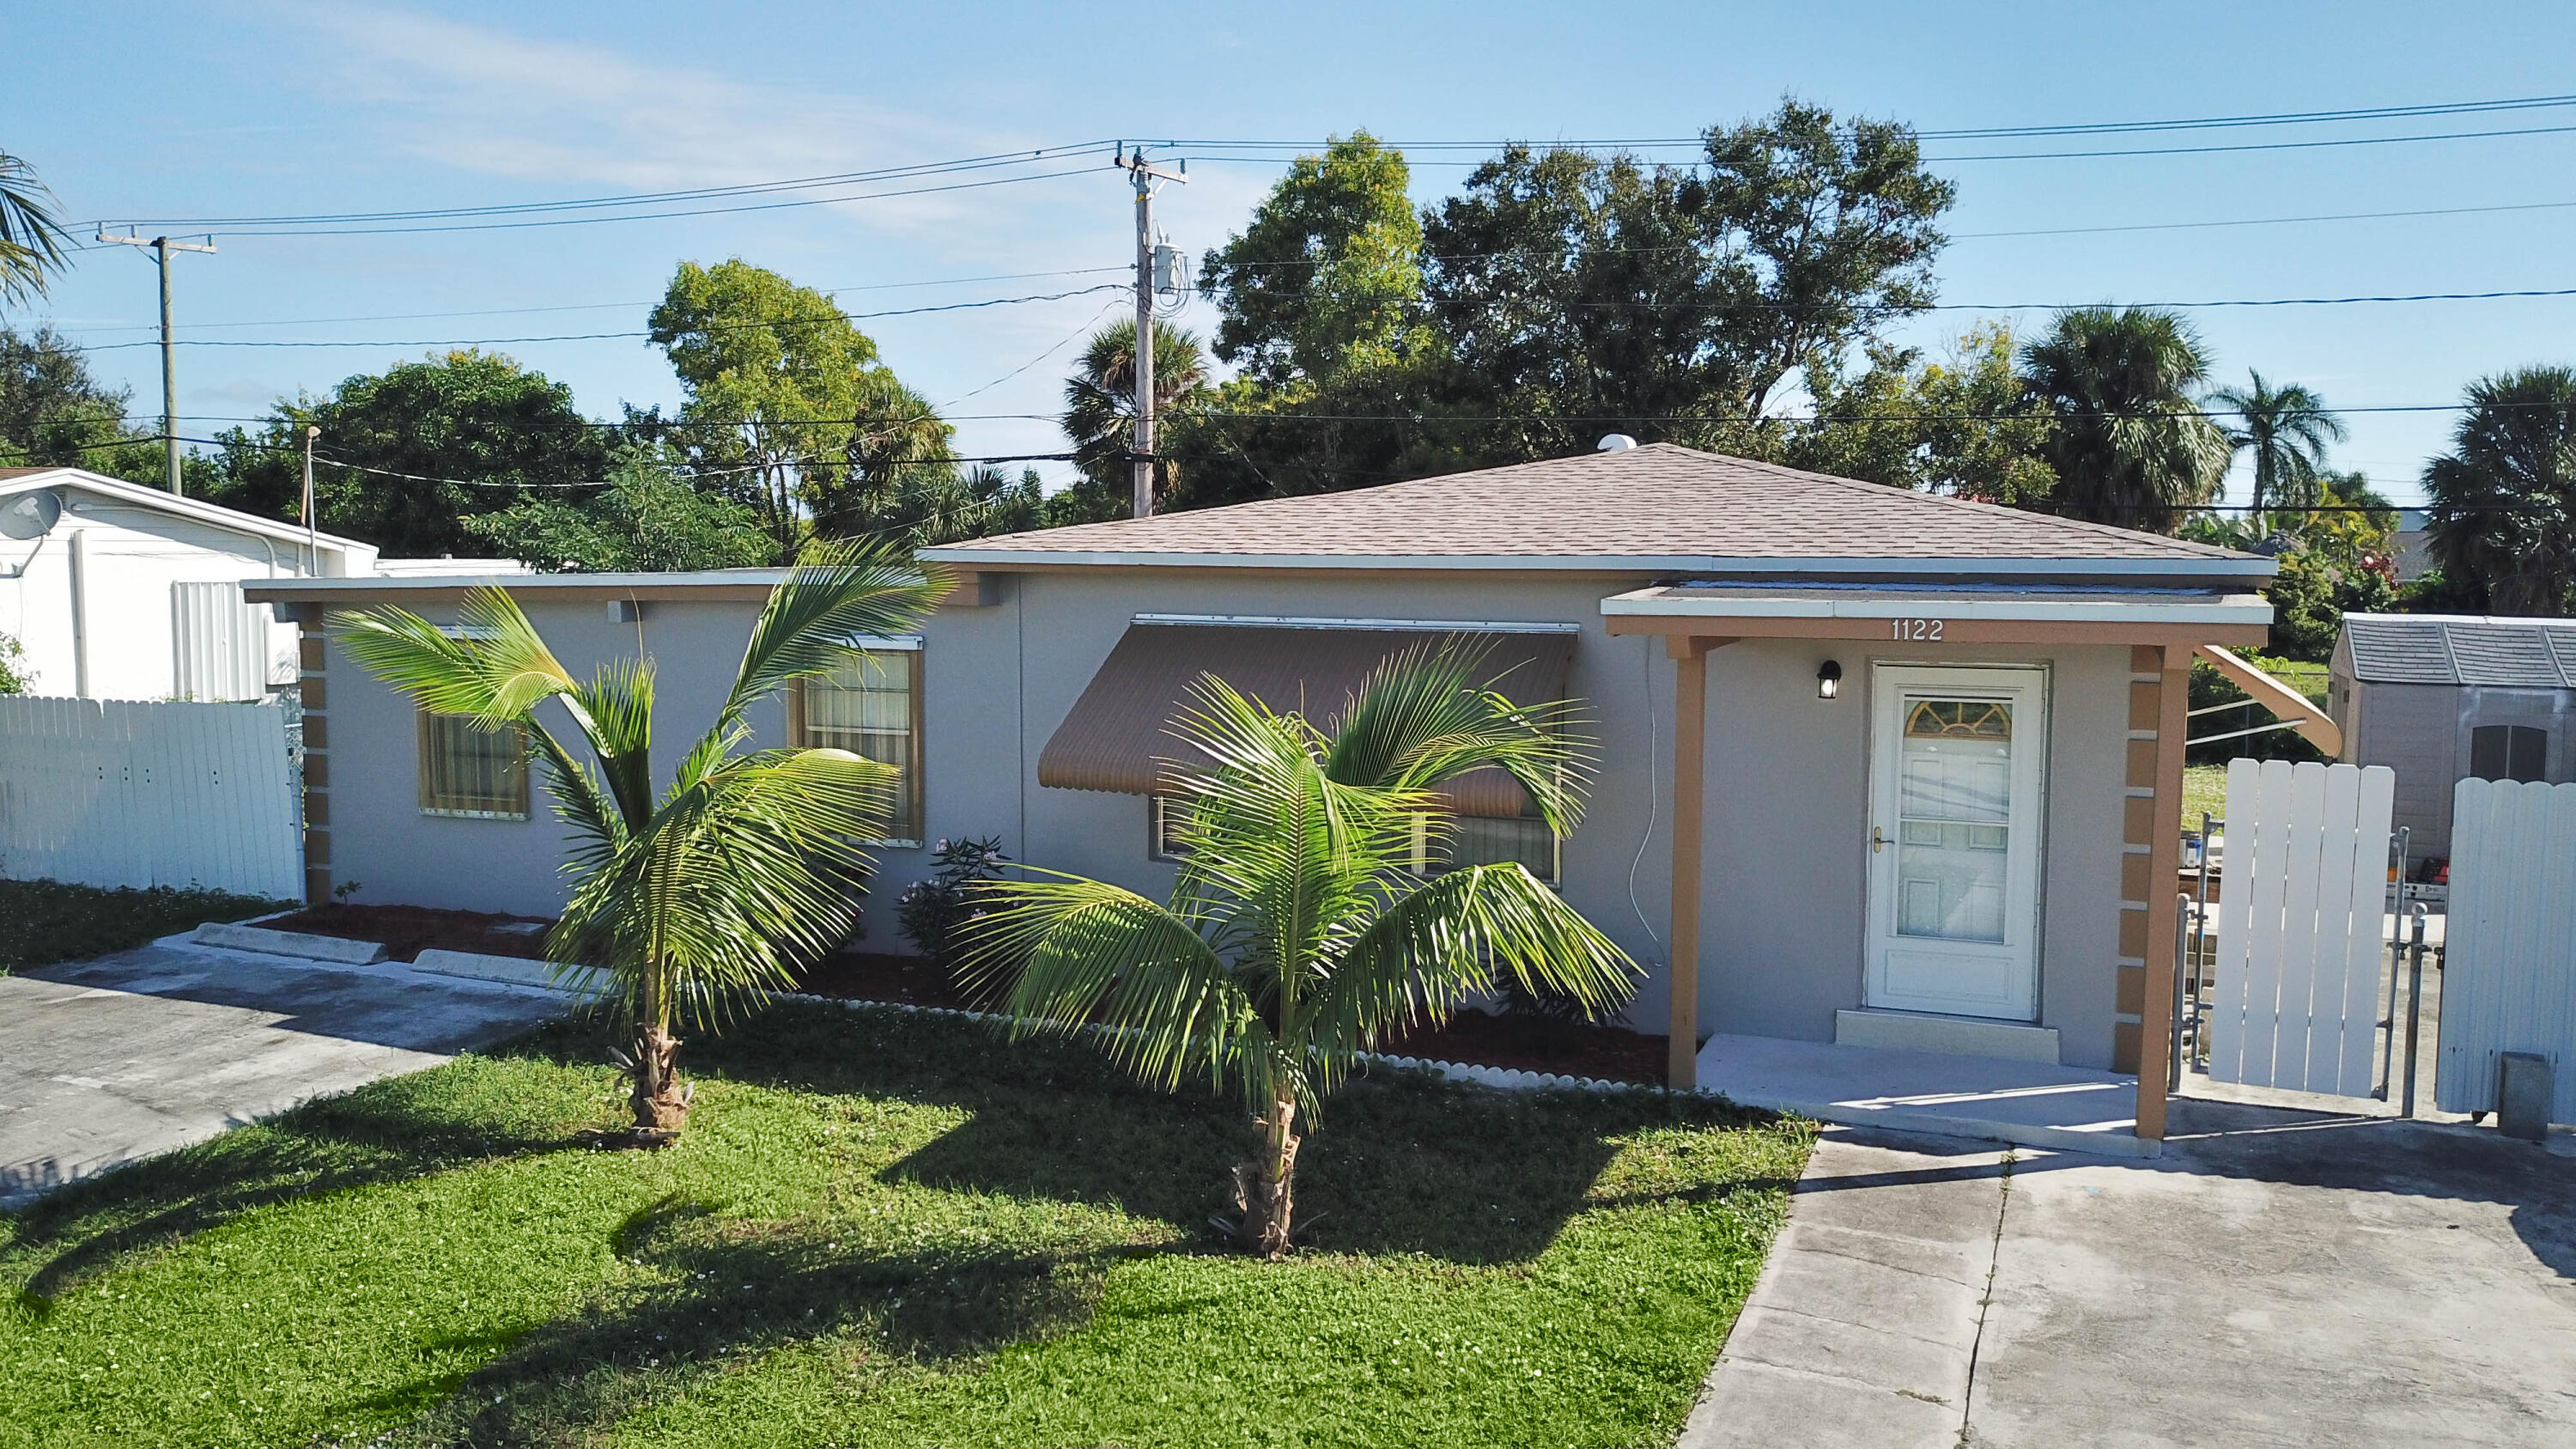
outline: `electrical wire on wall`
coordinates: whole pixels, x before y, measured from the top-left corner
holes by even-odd
[[[1628,873],[1628,893],[1634,913],[1660,954],[1666,947],[1643,910],[1637,892],[1637,874],[1658,822],[1660,799],[1656,771],[1660,750],[1658,715],[1654,700],[1653,646],[1656,635],[1640,636],[1642,681],[1650,741],[1647,757],[1648,777],[1648,813],[1646,823]]]

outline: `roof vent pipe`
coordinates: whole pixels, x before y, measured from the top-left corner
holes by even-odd
[[[1637,442],[1632,436],[1622,433],[1611,433],[1602,437],[1596,447],[1596,452],[1608,452],[1632,449],[1638,446]]]

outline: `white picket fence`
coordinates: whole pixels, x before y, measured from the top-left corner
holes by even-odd
[[[2555,1092],[2551,1120],[2576,1124],[2576,786],[2463,779],[2455,784],[2447,923],[2442,974],[2436,1104],[2448,1112],[2495,1111],[2501,1053],[2534,1052],[2552,1060]]]
[[[285,705],[237,703],[148,703],[61,698],[0,697],[0,876],[104,886],[194,886],[292,900],[303,894],[301,824]]]
[[[2218,919],[2213,1004],[2208,1020],[2209,1074],[2214,1080],[2338,1095],[2367,1096],[2373,1088],[2394,778],[2388,768],[2237,759],[2229,767],[2222,899],[2212,908]]]

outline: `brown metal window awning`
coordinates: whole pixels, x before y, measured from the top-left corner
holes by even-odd
[[[1190,770],[1198,754],[1173,734],[1175,718],[1194,703],[1192,684],[1210,674],[1275,712],[1299,712],[1328,731],[1382,660],[1408,647],[1453,638],[1485,651],[1478,675],[1516,703],[1533,704],[1563,699],[1576,635],[1569,630],[1517,632],[1485,627],[1472,631],[1425,628],[1133,622],[1039,755],[1038,780],[1043,786],[1136,794],[1158,793],[1168,769]],[[1468,816],[1511,817],[1523,814],[1527,794],[1502,771],[1485,769],[1454,780],[1445,790],[1453,809]]]

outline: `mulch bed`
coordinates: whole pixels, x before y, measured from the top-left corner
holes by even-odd
[[[292,915],[262,923],[266,928],[382,943],[392,961],[412,962],[422,950],[432,948],[528,959],[542,959],[545,919],[408,906],[332,904],[308,908]],[[499,929],[514,924],[541,928],[514,932]]]
[[[1665,1080],[1668,1037],[1617,1027],[1512,1015],[1490,1015],[1473,1010],[1460,1012],[1437,1030],[1417,1030],[1390,1041],[1381,1048],[1389,1054],[1633,1083],[1660,1084]]]
[[[1437,1030],[1418,1030],[1390,1040],[1381,1048],[1387,1054],[1622,1082],[1660,1083],[1664,1078],[1667,1037],[1611,1026],[1466,1011]],[[263,923],[275,929],[380,942],[394,961],[410,962],[424,949],[434,948],[542,960],[543,931],[506,931],[502,927],[552,924],[544,919],[407,906],[331,904]],[[969,1010],[989,1009],[992,1003],[967,997],[948,974],[925,958],[872,952],[840,952],[801,973],[796,990],[821,996]]]

